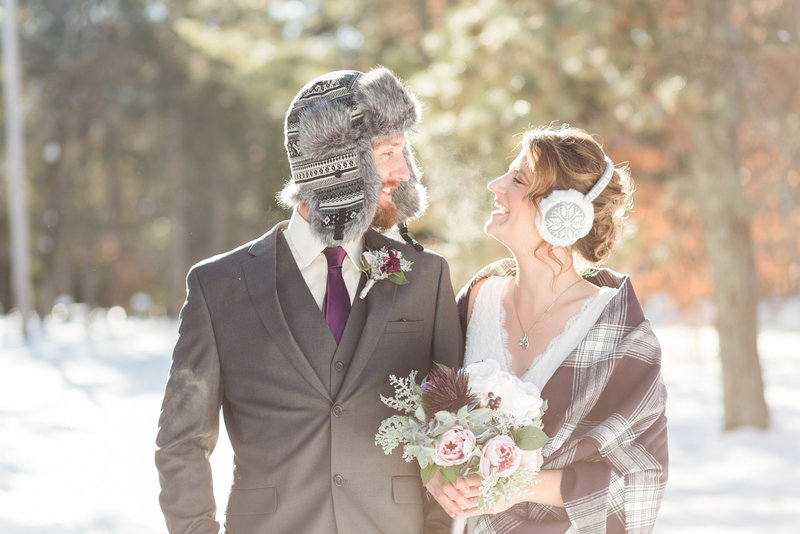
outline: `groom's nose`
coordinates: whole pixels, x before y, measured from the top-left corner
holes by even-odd
[[[386,181],[397,182],[407,182],[410,178],[410,172],[405,158],[402,154],[398,157],[393,158]]]

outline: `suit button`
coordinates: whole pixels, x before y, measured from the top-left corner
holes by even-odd
[[[343,486],[344,482],[344,479],[342,475],[338,474],[335,474],[333,478],[334,484],[339,487]]]
[[[336,361],[334,365],[334,367],[337,371],[341,371],[344,369],[344,365],[343,362],[339,361]]]
[[[343,412],[343,409],[341,405],[335,404],[332,408],[332,414],[337,417],[341,416]]]

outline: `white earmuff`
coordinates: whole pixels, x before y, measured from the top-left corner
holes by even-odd
[[[553,191],[541,201],[539,206],[541,213],[537,215],[536,226],[539,233],[545,241],[555,246],[570,246],[578,240],[588,234],[592,227],[594,218],[594,210],[592,202],[605,188],[611,180],[614,170],[613,162],[605,156],[606,167],[601,177],[586,195],[574,189]]]

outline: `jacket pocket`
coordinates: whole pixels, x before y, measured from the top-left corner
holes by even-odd
[[[402,321],[395,321],[387,322],[384,332],[385,334],[424,332],[424,321],[418,320],[404,320]]]
[[[226,511],[226,515],[258,515],[269,514],[275,512],[277,508],[277,489],[274,487],[263,487],[261,488],[233,488],[230,494]]]
[[[400,504],[420,504],[424,502],[423,497],[423,488],[419,476],[392,476],[392,494],[394,502]]]

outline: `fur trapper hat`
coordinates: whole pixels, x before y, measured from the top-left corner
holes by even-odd
[[[353,71],[335,71],[316,78],[301,89],[291,104],[285,118],[285,144],[291,168],[291,178],[279,196],[279,203],[290,208],[305,203],[309,208],[311,230],[328,246],[360,238],[371,226],[378,207],[381,186],[372,145],[398,134],[404,134],[415,127],[421,116],[421,104],[387,68],[379,67],[364,73]],[[399,222],[405,223],[422,215],[426,207],[426,191],[421,184],[411,148],[407,143],[404,153],[411,179],[400,184],[392,195],[397,208]]]

